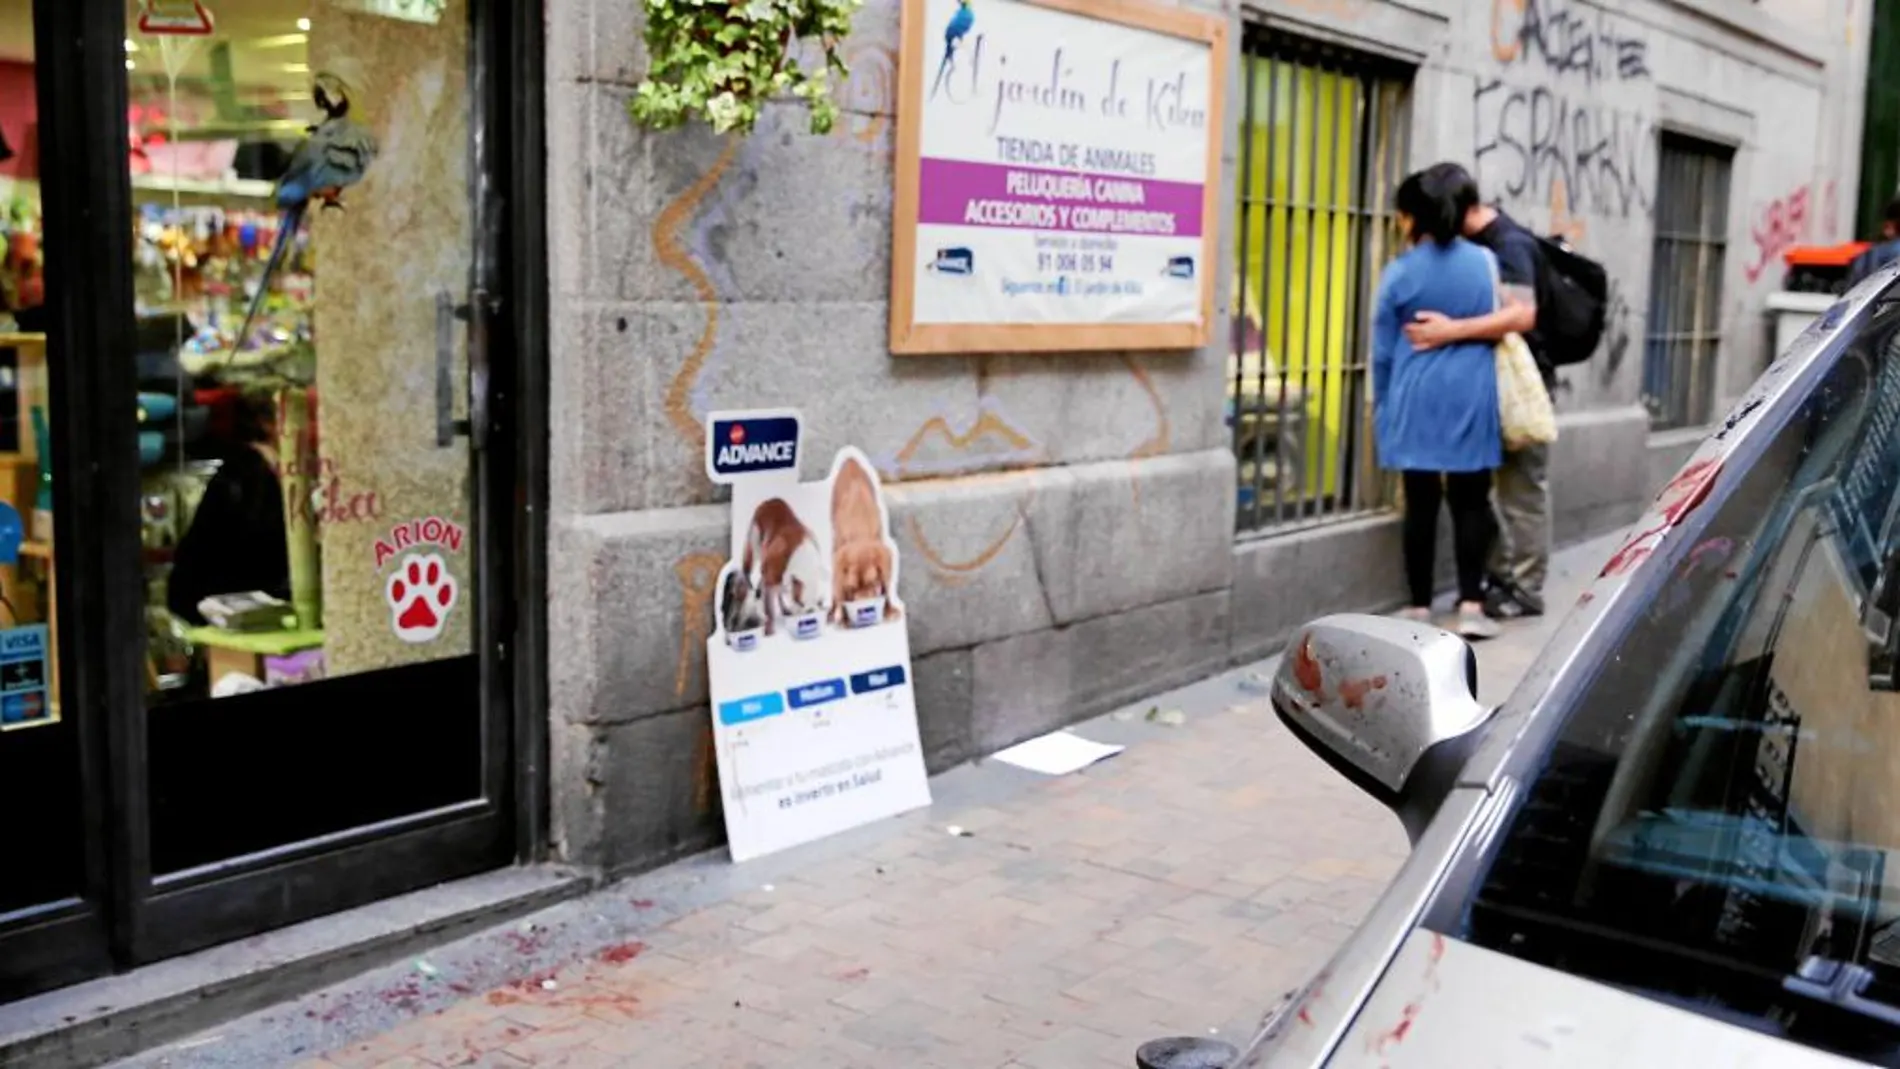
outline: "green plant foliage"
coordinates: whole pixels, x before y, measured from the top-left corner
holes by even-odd
[[[698,115],[718,133],[750,133],[768,99],[789,97],[806,103],[812,133],[825,134],[834,127],[839,109],[831,93],[832,81],[849,75],[840,51],[861,0],[643,0],[646,15],[645,40],[650,59],[648,71],[628,107],[634,120],[655,130],[676,128]],[[794,52],[809,42],[823,54],[813,70],[801,65]]]

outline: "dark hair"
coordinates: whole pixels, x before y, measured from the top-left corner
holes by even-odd
[[[244,444],[271,442],[275,440],[277,412],[275,391],[252,386],[240,388],[231,407],[233,437],[237,443]]]
[[[1452,199],[1461,222],[1466,214],[1481,202],[1479,187],[1475,179],[1463,166],[1453,162],[1441,162],[1431,166],[1423,173],[1442,185],[1445,191]]]
[[[1395,198],[1396,209],[1412,217],[1412,231],[1409,236],[1416,242],[1429,238],[1439,245],[1448,245],[1461,233],[1464,214],[1458,204],[1444,175],[1434,173],[1434,169],[1408,175],[1399,185]]]
[[[1900,196],[1896,196],[1888,202],[1884,210],[1884,221],[1900,229]]]

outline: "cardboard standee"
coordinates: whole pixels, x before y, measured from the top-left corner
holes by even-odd
[[[926,805],[931,802],[916,718],[905,607],[898,592],[899,560],[876,470],[860,450],[847,447],[836,454],[824,481],[798,482],[800,419],[795,411],[713,412],[707,419],[709,477],[733,487],[730,553],[715,585],[714,629],[706,644],[715,750],[732,859],[739,862]]]

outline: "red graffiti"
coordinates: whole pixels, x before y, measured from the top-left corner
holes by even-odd
[[[1374,1039],[1373,1053],[1383,1053],[1388,1046],[1404,1042],[1420,1011],[1421,1007],[1416,1003],[1409,1003],[1403,1007],[1400,1020],[1391,1028]]]
[[[1656,502],[1663,526],[1671,528],[1706,499],[1721,468],[1715,459],[1706,458],[1686,467],[1659,493]]]
[[[1756,249],[1755,260],[1744,267],[1746,282],[1754,284],[1773,262],[1798,243],[1809,238],[1815,222],[1831,231],[1836,221],[1838,195],[1836,183],[1830,180],[1825,186],[1805,185],[1769,202],[1761,211],[1750,232]],[[1821,214],[1818,220],[1811,214],[1812,201],[1820,201]]]
[[[1383,674],[1366,679],[1341,681],[1338,688],[1342,702],[1350,709],[1363,709],[1364,701],[1369,692],[1384,689],[1389,681]]]
[[[1294,674],[1300,686],[1307,691],[1318,694],[1323,686],[1323,675],[1321,667],[1311,650],[1310,634],[1303,638],[1296,652],[1294,662]]]
[[[1705,458],[1686,467],[1658,494],[1654,507],[1658,517],[1655,523],[1638,531],[1628,538],[1605,565],[1599,575],[1605,578],[1625,574],[1650,556],[1663,536],[1687,515],[1706,500],[1720,472],[1720,465],[1715,459]]]

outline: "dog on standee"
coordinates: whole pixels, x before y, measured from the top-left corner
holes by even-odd
[[[778,612],[784,616],[795,617],[808,613],[827,611],[831,582],[830,569],[814,538],[808,535],[793,552],[786,563],[783,580],[778,588]]]
[[[811,533],[788,503],[777,497],[762,502],[754,512],[744,548],[742,568],[748,582],[764,601],[764,633],[773,635],[778,616],[796,616],[823,606],[823,594],[830,581]]]
[[[722,588],[721,609],[725,629],[728,635],[756,629],[763,625],[765,610],[759,591],[742,571],[732,570],[726,574]]]
[[[885,540],[876,487],[863,465],[856,458],[848,458],[840,465],[832,487],[832,525],[833,543],[831,617],[843,622],[846,602],[868,597],[890,597],[894,554]],[[897,606],[886,603],[885,618],[895,618],[898,614]]]

